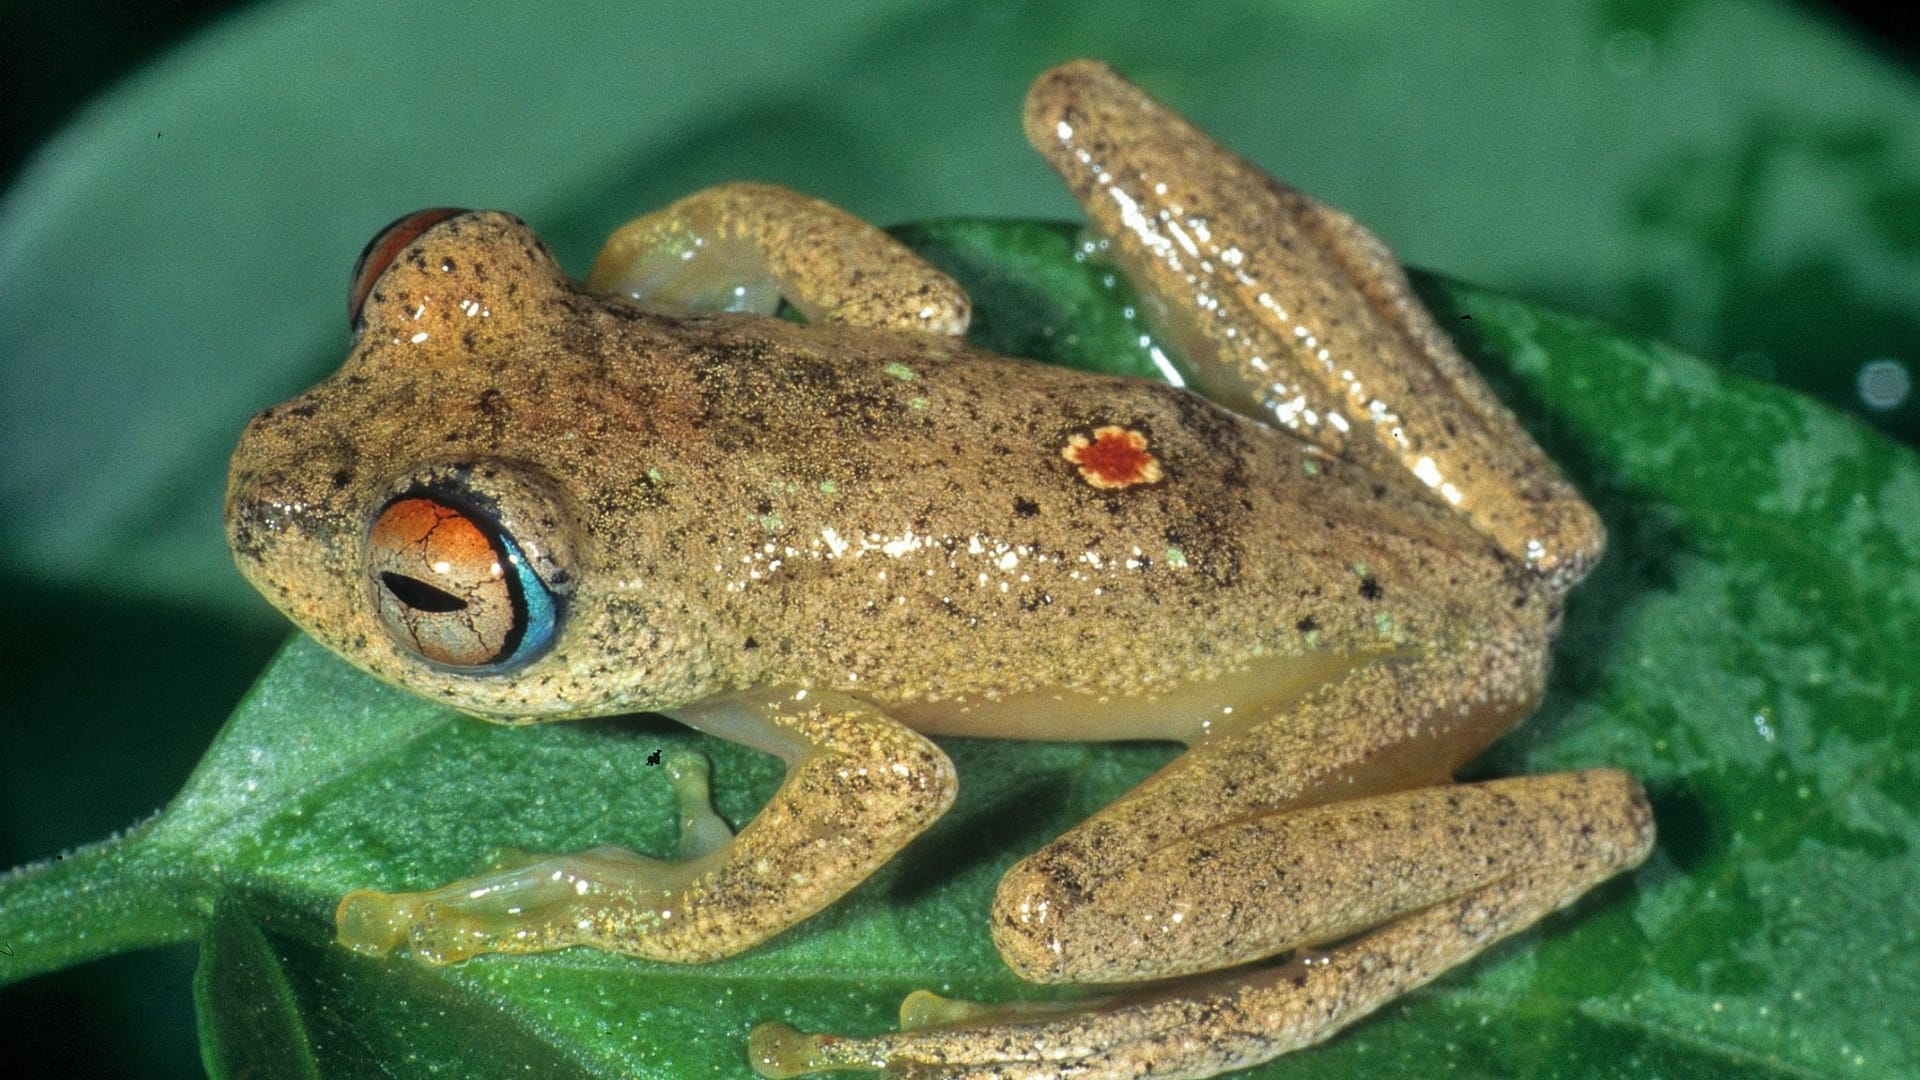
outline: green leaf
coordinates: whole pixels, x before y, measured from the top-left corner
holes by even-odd
[[[344,1075],[344,1070],[322,1068],[295,989],[265,935],[251,921],[224,915],[213,920],[203,940],[193,986],[196,1007],[202,1022],[203,1051],[210,1074],[231,1077],[283,1077],[292,1080],[315,1080],[328,1075]]]
[[[1461,1077],[1855,1077],[1920,1071],[1903,1004],[1920,994],[1919,730],[1909,656],[1920,633],[1920,463],[1912,454],[1805,400],[1727,376],[1671,350],[1482,291],[1423,279],[1429,301],[1608,521],[1612,551],[1572,601],[1552,689],[1539,714],[1475,766],[1486,775],[1614,763],[1637,773],[1653,795],[1662,841],[1645,867],[1340,1037],[1253,1074],[1298,1077],[1429,1071],[1437,1060]],[[380,685],[297,638],[250,694],[174,803],[153,823],[88,855],[0,878],[0,939],[17,943],[0,980],[25,972],[27,952],[68,962],[102,951],[91,935],[134,926],[107,949],[197,935],[204,1054],[213,1076],[743,1076],[745,1032],[760,1020],[856,1034],[888,1029],[899,998],[915,987],[990,999],[1033,994],[1000,966],[984,930],[993,883],[1014,859],[1106,803],[1170,756],[1167,746],[946,741],[964,782],[955,810],[899,858],[831,910],[746,955],[700,967],[674,967],[580,950],[438,968],[355,956],[330,944],[331,908],[350,887],[425,888],[474,870],[503,846],[561,851],[614,842],[662,856],[674,845],[673,796],[655,751],[698,750],[714,761],[716,807],[735,824],[748,820],[779,782],[773,760],[648,717],[507,729],[477,722]],[[939,221],[903,232],[975,294],[986,341],[1056,361],[1153,368],[1127,294],[1064,226]]]

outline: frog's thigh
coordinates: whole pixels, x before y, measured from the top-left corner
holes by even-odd
[[[379,954],[406,943],[419,958],[446,963],[484,952],[539,952],[578,944],[676,962],[703,962],[745,950],[813,914],[849,891],[946,810],[957,788],[951,764],[935,745],[864,703],[836,695],[767,692],[675,715],[696,728],[779,755],[789,764],[785,780],[767,805],[739,835],[731,838],[707,804],[704,768],[688,763],[672,771],[682,804],[682,859],[667,862],[608,847],[565,856],[520,856],[493,872],[420,893],[355,892],[343,900],[336,918],[342,944]]]
[[[1452,771],[1533,706],[1540,674],[1536,663],[1500,671],[1500,650],[1472,649],[1371,661],[1231,733],[1198,745],[1139,788],[1008,871],[996,898],[993,931],[1002,955],[1021,976],[1038,981],[1121,982],[1209,971],[1344,937],[1429,905],[1488,886],[1521,866],[1540,864],[1565,872],[1566,900],[1643,853],[1650,834],[1639,789],[1621,773],[1519,779],[1472,787],[1445,783]]]
[[[1025,121],[1028,138],[1065,180],[1137,289],[1164,302],[1142,305],[1157,332],[1189,361],[1195,388],[1223,405],[1276,425],[1378,473],[1401,469],[1462,513],[1503,550],[1560,584],[1571,584],[1597,559],[1604,538],[1600,522],[1428,315],[1389,249],[1356,222],[1265,175],[1102,64],[1080,60],[1043,74],[1029,93]]]
[[[966,333],[970,300],[957,284],[881,230],[821,200],[776,185],[734,183],[701,191],[624,225],[609,237],[586,280],[592,289],[626,295],[655,306],[681,312],[744,311],[773,315],[784,298],[810,320],[958,336]]]
[[[1549,907],[1574,897],[1644,854],[1649,834],[1643,797],[1630,777],[1616,770],[1599,770],[1467,785],[1448,784],[1253,816],[1162,847],[1078,899],[1062,888],[1046,866],[1012,878],[997,904],[996,939],[1018,974],[1043,981],[1132,982],[1209,971],[1265,958],[1301,946],[1335,941],[1449,899],[1501,887],[1503,880],[1521,869],[1553,886]],[[1465,959],[1489,940],[1459,939],[1448,963]],[[1036,911],[1047,917],[1027,926],[1023,917]]]

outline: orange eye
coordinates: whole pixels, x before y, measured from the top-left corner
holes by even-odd
[[[558,612],[555,596],[531,569],[514,540],[492,520],[424,494],[395,499],[376,519],[368,536],[368,568],[381,618],[396,639],[424,658],[447,666],[469,668],[521,663],[543,653],[554,637]]]
[[[404,248],[432,226],[467,212],[463,209],[442,207],[421,210],[401,217],[377,233],[362,251],[353,269],[349,293],[349,323],[357,330],[362,323],[363,306],[375,282]]]

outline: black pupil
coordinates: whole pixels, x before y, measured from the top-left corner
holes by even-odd
[[[426,613],[446,613],[463,610],[467,607],[467,602],[456,596],[418,579],[391,572],[382,572],[381,578],[384,585],[398,600],[410,607]]]

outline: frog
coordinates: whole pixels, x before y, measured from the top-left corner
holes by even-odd
[[[780,758],[787,772],[769,801],[739,832],[712,810],[703,767],[677,766],[680,849],[665,859],[610,846],[563,854],[514,853],[456,883],[369,882],[342,897],[334,921],[341,946],[433,964],[583,946],[684,965],[711,962],[759,946],[837,901],[916,839],[953,803],[960,779],[937,739],[1166,740],[1180,753],[1126,794],[1006,869],[984,920],[1007,967],[1027,981],[1087,988],[1071,1002],[978,1004],[917,991],[902,1002],[900,1030],[847,1037],[764,1022],[748,1036],[749,1063],[766,1078],[845,1068],[914,1076],[1208,1077],[1324,1040],[1642,862],[1655,836],[1644,790],[1617,768],[1462,782],[1454,774],[1540,702],[1567,595],[1604,549],[1601,520],[1477,375],[1415,296],[1391,250],[1353,219],[1269,177],[1101,62],[1083,59],[1044,72],[1026,97],[1025,134],[1084,207],[1103,253],[1134,286],[1154,337],[1187,358],[1189,385],[1093,373],[994,355],[967,343],[967,293],[886,233],[827,203],[777,186],[737,182],[690,195],[616,230],[583,282],[572,280],[526,223],[504,212],[436,209],[404,217],[367,245],[349,291],[354,340],[337,374],[251,419],[232,457],[225,520],[239,570],[305,632],[372,676],[485,720],[514,725],[649,711]]]

